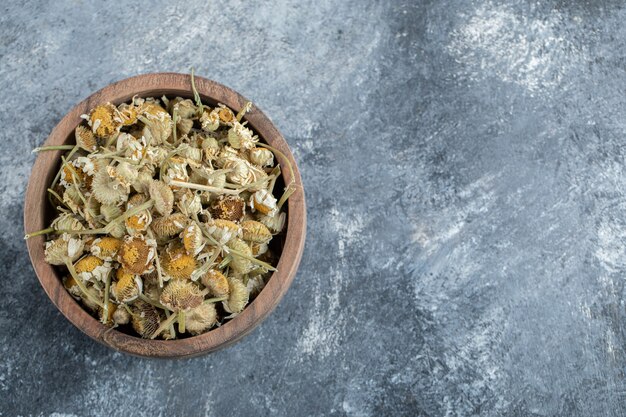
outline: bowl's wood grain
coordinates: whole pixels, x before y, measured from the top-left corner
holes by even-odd
[[[27,243],[30,258],[36,273],[47,295],[58,308],[75,326],[97,341],[117,350],[135,355],[151,357],[190,357],[214,351],[232,344],[250,332],[270,314],[287,291],[295,275],[303,252],[306,229],[306,209],[301,178],[296,163],[284,138],[268,118],[256,107],[244,117],[265,142],[281,151],[289,160],[294,169],[295,183],[297,190],[288,201],[288,216],[283,250],[277,268],[265,287],[252,303],[247,306],[242,313],[222,326],[201,335],[172,341],[146,340],[123,333],[105,326],[85,311],[66,291],[56,270],[44,261],[44,236],[30,238]],[[74,143],[73,130],[83,120],[79,117],[95,106],[107,101],[116,104],[128,101],[135,95],[143,97],[179,96],[192,98],[190,77],[184,74],[170,73],[158,73],[137,76],[114,83],[96,92],[73,108],[55,127],[43,146]],[[27,234],[45,228],[52,217],[47,201],[46,190],[55,175],[62,151],[49,151],[40,153],[33,167],[26,194],[24,213],[24,223]],[[248,100],[229,88],[208,79],[196,77],[196,87],[204,103],[215,105],[218,101],[238,112]],[[285,183],[292,181],[290,171],[284,168],[283,175]],[[286,164],[282,156],[276,155],[278,161],[285,168]]]

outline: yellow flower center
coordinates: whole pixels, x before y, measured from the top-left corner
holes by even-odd
[[[78,274],[85,272],[91,272],[95,270],[99,266],[103,265],[104,261],[93,255],[89,255],[77,262],[75,266],[75,269]]]

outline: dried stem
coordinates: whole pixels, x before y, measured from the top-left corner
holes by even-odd
[[[56,229],[52,227],[48,227],[50,228],[43,229],[35,232],[29,233],[24,235],[24,239],[26,240],[32,237],[38,236],[54,232],[56,231]]]
[[[181,310],[181,311],[178,312],[178,332],[182,334],[186,332],[185,325],[185,312]]]
[[[59,180],[63,170],[63,164],[62,164],[49,188],[53,190]],[[77,145],[72,148],[72,150],[67,154],[66,158],[69,159],[77,152],[79,148],[78,145]]]
[[[203,113],[204,109],[200,96],[196,88],[195,83],[195,78],[194,69],[192,66],[191,71],[191,80],[192,90],[194,97],[194,99],[199,110],[199,116],[197,117],[201,117]]]
[[[32,150],[32,153],[36,153],[44,151],[65,150],[72,150],[74,147],[74,145],[56,145],[54,146],[49,146],[37,147]]]
[[[105,285],[104,293],[103,310],[103,315],[102,322],[103,324],[107,324],[108,320],[108,312],[109,296],[111,280],[111,275],[112,271],[109,271],[106,278]]]
[[[218,297],[206,299],[202,302],[205,304],[215,303],[226,300],[229,298],[226,296],[222,296],[224,297]]]
[[[232,190],[228,189],[209,186],[193,183],[173,180],[169,184],[177,187],[193,189],[204,191],[219,193],[235,195],[241,194],[242,190]]]
[[[163,331],[175,322],[178,317],[176,314],[172,314],[170,317],[163,321],[157,329],[150,337],[150,339],[154,339]]]

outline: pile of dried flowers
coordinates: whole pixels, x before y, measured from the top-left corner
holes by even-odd
[[[129,325],[140,337],[169,339],[203,333],[240,313],[262,289],[274,268],[277,258],[268,247],[270,240],[283,229],[286,215],[281,208],[293,190],[289,185],[278,201],[272,193],[282,170],[275,160],[275,149],[262,143],[242,118],[251,108],[250,102],[237,114],[222,104],[212,108],[203,104],[196,90],[192,73],[194,100],[180,98],[136,98],[118,106],[108,103],[100,104],[82,117],[87,121],[75,129],[76,145],[53,146],[36,150],[67,149],[59,171],[49,190],[49,197],[60,213],[49,228],[26,236],[48,234],[50,238],[45,245],[46,262],[68,269],[63,286],[88,310],[109,326]]]

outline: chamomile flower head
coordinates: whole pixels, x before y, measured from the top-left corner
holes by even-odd
[[[278,211],[275,215],[271,216],[259,213],[258,217],[258,221],[264,224],[274,235],[280,233],[283,229],[285,224],[286,218],[286,213],[282,212],[278,213]]]
[[[200,196],[196,193],[189,190],[186,191],[188,192],[180,193],[176,205],[179,211],[188,217],[192,217],[200,213],[202,209],[202,205]]]
[[[258,212],[261,214],[266,215],[272,217],[278,212],[277,201],[275,197],[266,189],[262,189],[257,191],[250,197],[249,204],[253,212]]]
[[[118,253],[118,262],[129,272],[139,275],[150,272],[153,268],[152,264],[156,253],[155,244],[156,242],[146,239],[141,235],[135,236],[127,236],[123,242]]]
[[[206,224],[208,233],[216,240],[221,243],[226,243],[233,239],[241,236],[241,227],[236,223],[232,221],[223,219],[210,219]]]
[[[268,149],[255,147],[255,148],[250,149],[248,153],[249,159],[251,163],[261,167],[272,167],[274,164],[274,156],[272,152]]]
[[[73,237],[68,234],[63,234],[60,236],[53,240],[46,242],[44,254],[46,262],[53,265],[65,265],[69,262],[73,262],[82,255],[84,247],[84,242],[82,239]]]
[[[168,282],[161,293],[160,302],[169,309],[176,312],[181,311],[189,311],[201,305],[204,299],[204,296],[198,285],[188,280],[175,279]]]
[[[142,107],[141,116],[146,125],[153,143],[152,144],[156,145],[164,143],[169,138],[172,133],[173,124],[171,115],[157,103],[155,101],[151,102],[146,102]]]
[[[93,152],[97,150],[98,143],[93,131],[82,125],[78,125],[75,130],[75,136],[76,144],[82,149],[88,152]]]
[[[123,303],[128,303],[137,299],[142,292],[143,288],[143,284],[141,278],[133,273],[122,268],[119,268],[116,273],[116,279],[111,288],[113,295],[118,302]]]
[[[122,119],[119,114],[116,107],[110,103],[105,103],[94,108],[90,113],[88,117],[88,122],[94,134],[99,137],[107,138],[117,133],[122,125]]]
[[[209,290],[209,294],[215,297],[223,297],[229,295],[230,288],[226,276],[218,270],[212,269],[202,276],[201,281],[204,286]]]
[[[204,303],[189,311],[186,316],[186,328],[187,332],[193,335],[198,335],[203,333],[212,327],[217,323],[217,312],[214,303]]]
[[[127,201],[130,190],[128,186],[111,177],[105,169],[103,170],[99,170],[95,172],[91,188],[94,196],[102,205],[117,205]]]
[[[247,128],[244,124],[234,121],[231,128],[228,131],[228,141],[231,147],[235,149],[241,149],[246,150],[251,149],[255,147],[255,143],[258,141],[258,137],[256,137],[251,129]]]
[[[181,232],[180,237],[183,243],[184,248],[188,255],[194,256],[198,255],[203,248],[206,243],[202,232],[198,224],[194,223],[191,223]]]
[[[159,239],[165,239],[173,237],[179,234],[187,225],[189,221],[188,217],[181,213],[174,213],[167,216],[155,217],[151,224],[151,228]]]
[[[131,311],[132,311],[131,322],[133,328],[142,338],[150,338],[159,328],[161,320],[160,315],[156,308],[150,304],[141,300],[137,300],[132,304]]]
[[[122,306],[121,306],[114,311],[112,317],[113,322],[118,325],[124,325],[129,323],[131,318],[131,316],[127,309]]]
[[[75,270],[79,278],[85,281],[89,281],[93,282],[97,281],[104,282],[108,274],[111,272],[112,268],[109,262],[92,255],[87,255],[78,261],[75,265]]]
[[[253,264],[249,259],[253,257],[250,246],[244,241],[240,239],[235,238],[228,242],[228,247],[230,251],[233,258],[229,265],[233,271],[239,274],[246,274],[252,270]]]
[[[176,279],[190,279],[197,266],[197,263],[195,257],[187,253],[184,247],[168,247],[162,255],[160,263],[163,271],[167,276]]]
[[[161,181],[152,181],[149,186],[148,190],[149,190],[150,197],[154,202],[155,208],[159,214],[163,216],[167,216],[172,213],[174,201],[174,195],[171,189],[168,185]]]
[[[211,206],[211,213],[214,218],[219,219],[234,221],[236,222],[242,219],[245,214],[245,202],[240,196],[226,195],[222,195],[215,200]]]
[[[242,231],[242,236],[244,240],[254,243],[258,243],[267,244],[272,238],[272,234],[268,228],[264,224],[257,221],[251,220],[246,220],[241,223]]]
[[[75,215],[71,213],[63,213],[54,220],[51,225],[55,230],[68,231],[78,231],[85,230],[85,225],[81,222],[80,217]]]
[[[91,253],[95,256],[101,259],[101,260],[111,262],[117,259],[117,254],[121,247],[122,243],[121,239],[110,236],[103,236],[105,237],[96,238],[92,243],[90,249]]]
[[[228,277],[229,292],[228,299],[222,302],[225,311],[229,313],[236,314],[240,313],[244,308],[247,304],[249,300],[249,293],[247,288],[239,278],[233,277]]]

